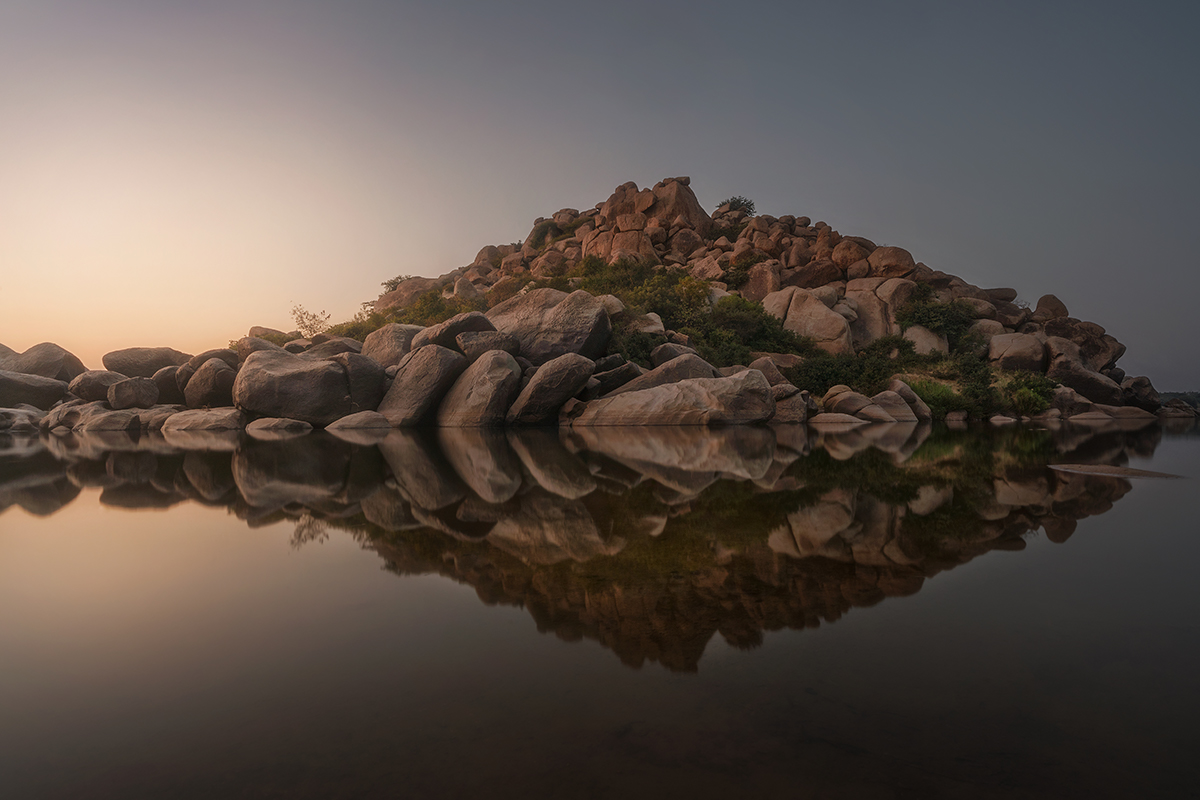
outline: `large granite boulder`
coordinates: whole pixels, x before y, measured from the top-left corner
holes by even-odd
[[[509,408],[520,387],[521,369],[512,355],[501,350],[493,350],[482,355],[463,372],[444,397],[437,412],[437,424],[444,427],[473,427],[502,425]]]
[[[159,391],[156,383],[152,378],[136,377],[116,382],[109,386],[107,392],[107,402],[113,410],[130,409],[147,409],[157,404],[159,397]]]
[[[0,370],[39,376],[69,382],[87,370],[80,360],[73,354],[55,343],[44,342],[33,346],[19,354],[6,348],[0,354]]]
[[[603,355],[611,334],[611,325],[602,301],[585,291],[579,290],[568,295],[553,289],[538,289],[509,299],[487,312],[487,318],[494,324],[496,329],[514,335],[520,342],[522,356],[536,366],[569,352],[577,353],[593,360]]]
[[[342,366],[350,396],[350,413],[376,410],[383,398],[387,387],[385,369],[371,358],[357,353],[342,353],[333,357],[329,360]]]
[[[559,411],[565,402],[577,394],[586,386],[597,365],[589,359],[576,353],[568,353],[550,361],[541,366],[510,407],[505,420],[512,425],[533,425],[556,424]]]
[[[57,379],[5,370],[0,370],[0,407],[13,407],[23,404],[31,405],[41,409],[47,409],[63,398],[67,391],[68,384]]]
[[[1075,391],[1090,401],[1107,405],[1119,405],[1124,401],[1121,387],[1109,378],[1091,370],[1078,361],[1067,357],[1057,357],[1052,363],[1046,374],[1051,379]]]
[[[1046,348],[1041,339],[1034,335],[1018,333],[1005,333],[992,336],[988,344],[988,358],[995,365],[1004,370],[1026,370],[1040,373],[1046,370]]]
[[[1043,326],[1046,336],[1066,339],[1078,345],[1080,352],[1080,362],[1090,370],[1098,372],[1113,367],[1126,350],[1126,346],[1105,332],[1103,327],[1095,323],[1082,321],[1071,317],[1059,317],[1048,320]]]
[[[186,400],[183,390],[179,387],[178,372],[182,367],[168,366],[156,371],[152,377],[159,389],[159,402],[170,404],[184,404]]]
[[[370,333],[364,340],[361,354],[371,358],[384,367],[397,365],[412,348],[413,338],[424,329],[422,326],[390,323]]]
[[[68,388],[69,392],[82,400],[89,401],[107,400],[108,395],[108,388],[116,383],[126,380],[128,376],[118,373],[105,370],[89,370],[80,374],[70,381]]]
[[[610,392],[609,397],[629,392],[640,391],[689,379],[700,378],[714,378],[721,377],[721,373],[713,366],[694,353],[685,353],[659,366],[624,383]]]
[[[323,426],[351,412],[351,398],[344,368],[338,362],[321,359],[312,359],[279,351],[258,351],[249,356],[233,382],[232,397],[236,407],[252,415],[302,420],[316,426]]]
[[[1148,377],[1142,376],[1124,378],[1121,384],[1122,395],[1124,404],[1128,406],[1133,406],[1151,412],[1157,412],[1162,406],[1161,398]]]
[[[468,366],[468,361],[462,354],[438,345],[431,345],[411,351],[400,363],[392,384],[377,410],[386,417],[393,426],[400,427],[417,425],[428,421],[449,389]]]
[[[415,349],[432,344],[451,349],[457,349],[456,337],[461,333],[475,331],[493,331],[497,329],[490,319],[481,312],[473,311],[460,314],[442,322],[426,328],[415,335],[411,342],[411,348]]]
[[[853,353],[850,329],[847,319],[831,309],[813,292],[795,287],[787,287],[764,297],[763,308],[773,316],[783,321],[784,328],[799,335],[811,337],[820,348],[833,354]]]
[[[233,388],[238,372],[220,357],[212,357],[201,363],[188,381],[184,390],[185,401],[187,406],[194,409],[209,407],[209,408],[226,407],[233,405]]]
[[[280,350],[284,349],[283,347],[261,338],[250,336],[239,339],[236,345],[236,352],[239,362],[245,360],[252,352],[256,352],[262,350]]]
[[[621,394],[584,403],[567,403],[559,421],[574,426],[645,425],[731,425],[765,422],[774,415],[775,405],[770,386],[763,374],[755,370],[746,370],[730,377],[689,379],[649,389]]]
[[[192,355],[167,347],[133,347],[109,352],[102,357],[103,366],[108,370],[120,373],[130,377],[152,377],[160,369],[166,366],[182,366],[190,361]]]

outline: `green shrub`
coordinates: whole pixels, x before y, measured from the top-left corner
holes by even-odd
[[[749,272],[751,267],[769,259],[766,254],[760,252],[743,256],[732,263],[726,272],[723,279],[729,289],[740,289],[748,283],[750,278]]]
[[[717,209],[728,204],[730,211],[736,211],[740,210],[745,211],[747,215],[752,216],[755,214],[755,202],[743,196],[733,196],[717,204]]]
[[[884,390],[891,376],[899,372],[924,367],[939,360],[939,356],[920,356],[915,353],[913,343],[898,336],[887,336],[874,341],[855,354],[833,355],[813,347],[802,363],[796,367],[784,370],[784,374],[795,385],[820,397],[834,385],[844,384],[861,393],[870,396]]]
[[[933,380],[920,379],[909,382],[910,387],[930,409],[934,419],[944,419],[948,413],[955,411],[969,411],[969,403],[950,386]]]
[[[933,289],[929,284],[917,283],[913,296],[896,312],[896,320],[904,331],[913,326],[921,326],[937,334],[945,336],[953,353],[965,348],[964,338],[976,317],[973,308],[959,299],[948,303],[940,303],[933,299]]]
[[[1008,409],[1021,416],[1032,416],[1048,409],[1057,385],[1054,381],[1039,373],[1022,370],[1004,373],[1001,381],[1000,390],[1003,401]]]

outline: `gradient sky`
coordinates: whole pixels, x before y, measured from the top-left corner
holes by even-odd
[[[524,239],[536,217],[602,202],[619,183],[685,175],[707,209],[734,193],[754,198],[761,213],[808,215],[849,233],[908,248],[918,260],[983,286],[1013,286],[1028,302],[1055,292],[1075,316],[1098,322],[1130,347],[1120,366],[1166,390],[1200,389],[1194,314],[1200,279],[1190,235],[1200,214],[1200,49],[1195,43],[1197,4],[781,2],[307,2],[303,0],[0,0],[0,342],[18,350],[51,339],[98,368],[106,351],[132,345],[171,345],[190,352],[223,345],[257,323],[290,330],[293,303],[347,319],[394,274],[437,275],[471,261],[480,246]]]

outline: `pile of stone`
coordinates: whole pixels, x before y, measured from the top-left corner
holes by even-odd
[[[524,243],[484,246],[472,263],[438,278],[413,278],[374,301],[377,309],[404,308],[430,289],[449,297],[476,298],[504,279],[525,276],[539,278],[563,275],[589,256],[611,263],[624,257],[681,269],[710,283],[713,300],[732,293],[760,303],[790,331],[810,338],[830,353],[852,353],[885,336],[900,335],[914,342],[917,353],[948,352],[946,339],[918,325],[902,329],[896,315],[922,283],[929,286],[938,302],[960,301],[970,307],[977,320],[972,327],[992,363],[1003,369],[1025,369],[1043,373],[1096,407],[1131,406],[1168,417],[1189,413],[1180,403],[1164,408],[1148,377],[1127,375],[1116,363],[1127,349],[1100,325],[1071,317],[1064,303],[1051,294],[1041,297],[1032,309],[1017,302],[1017,292],[1009,288],[984,289],[919,262],[904,248],[878,245],[862,236],[844,236],[824,222],[793,216],[751,215],[727,204],[705,215],[686,177],[665,179],[651,188],[640,189],[633,182],[620,185],[607,200],[586,211],[567,208],[537,220]],[[734,290],[726,281],[739,263],[752,263],[745,284]]]
[[[89,370],[64,348],[44,342],[21,354],[0,345],[0,408],[14,409],[12,424],[90,431],[129,430],[250,430],[265,436],[293,435],[316,427],[347,430],[431,425],[450,427],[517,425],[734,425],[776,421],[834,425],[927,420],[930,412],[898,375],[886,391],[871,399],[838,385],[819,402],[783,378],[778,366],[796,363],[797,356],[761,353],[751,365],[718,369],[701,358],[683,334],[666,330],[654,313],[631,320],[637,330],[664,336],[648,370],[608,352],[614,317],[629,314],[616,297],[527,287],[485,313],[468,312],[431,327],[389,324],[360,341],[322,334],[308,339],[257,326],[234,346],[191,355],[168,347],[134,347],[105,354],[102,370]],[[628,182],[591,210],[565,209],[538,221],[523,244],[484,247],[472,264],[436,279],[411,278],[375,301],[376,309],[403,308],[430,290],[473,300],[505,278],[560,276],[589,256],[611,262],[624,258],[680,268],[709,283],[712,301],[733,293],[760,303],[787,328],[832,353],[852,353],[887,335],[904,335],[920,353],[948,352],[946,339],[917,325],[902,330],[896,315],[924,284],[938,301],[962,301],[976,317],[972,330],[997,368],[1040,371],[1061,385],[1048,417],[1123,419],[1192,415],[1182,403],[1164,407],[1148,378],[1126,376],[1117,363],[1126,348],[1098,325],[1071,317],[1062,302],[1048,294],[1031,310],[1018,304],[1013,289],[983,289],[915,261],[909,251],[846,235],[806,217],[758,215],[726,205],[707,215],[684,178],[673,178],[643,190]],[[735,289],[726,281],[736,269],[748,278]]]

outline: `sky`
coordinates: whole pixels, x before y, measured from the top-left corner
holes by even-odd
[[[1032,305],[1045,292],[1058,295],[1074,316],[1098,322],[1130,348],[1120,364],[1130,374],[1148,374],[1160,390],[1200,390],[1200,362],[1193,348],[1200,271],[1190,237],[1200,210],[1200,48],[1194,44],[1200,5],[1185,3],[668,2],[611,0],[602,3],[310,0],[0,0],[0,342],[17,350],[54,340],[99,369],[102,354],[121,347],[169,345],[192,353],[224,345],[256,324],[291,330],[294,304],[346,320],[397,274],[435,276],[470,262],[481,246],[523,240],[537,217],[600,203],[621,183],[685,175],[707,209],[733,194],[750,197],[760,213],[807,215],[846,233],[909,249],[919,261],[984,287],[1011,286]]]

